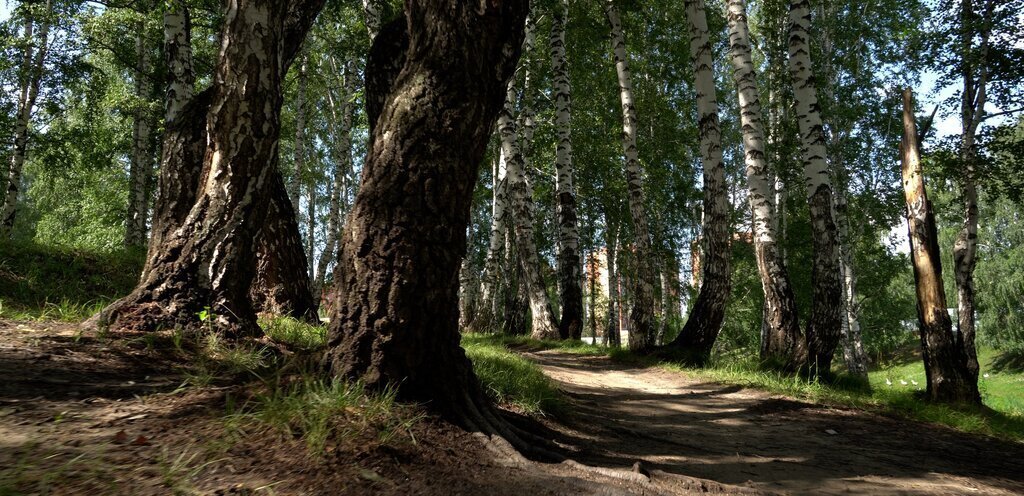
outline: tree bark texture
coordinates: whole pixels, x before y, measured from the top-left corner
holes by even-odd
[[[796,370],[802,364],[806,353],[804,337],[799,326],[797,305],[787,269],[779,248],[778,241],[774,185],[769,176],[769,166],[765,152],[765,136],[756,75],[752,59],[750,38],[745,0],[728,0],[728,13],[730,52],[729,56],[733,69],[733,79],[737,86],[748,190],[748,198],[752,214],[752,226],[756,259],[765,299],[760,353],[761,361],[778,365],[787,370]]]
[[[305,109],[307,78],[306,69],[306,57],[302,55],[298,67],[296,96],[295,103],[295,129],[293,163],[293,169],[287,185],[287,192],[292,205],[292,210],[296,215],[300,210],[300,201],[302,180],[305,173]]]
[[[492,180],[492,211],[488,249],[485,259],[484,270],[481,279],[481,305],[473,326],[479,330],[488,330],[493,327],[500,308],[499,299],[499,277],[501,273],[502,257],[507,225],[508,205],[506,167],[506,163],[499,151],[499,158],[493,161]]]
[[[842,302],[842,285],[839,261],[838,234],[832,210],[833,190],[826,161],[825,141],[810,55],[810,15],[809,0],[792,0],[790,4],[789,23],[789,66],[794,92],[796,112],[801,142],[806,190],[810,211],[814,254],[812,272],[812,306],[806,333],[808,354],[806,365],[812,374],[829,375],[834,352],[841,338]]]
[[[842,342],[844,359],[849,373],[865,380],[868,378],[867,355],[864,349],[859,317],[859,303],[857,299],[855,261],[848,217],[848,206],[846,198],[846,189],[848,181],[848,173],[840,157],[836,157],[833,166],[837,181],[835,195],[834,210],[838,228],[840,252],[840,260],[843,282],[843,297],[845,314],[842,320]]]
[[[558,240],[558,267],[561,310],[559,333],[572,339],[581,339],[583,324],[583,305],[580,281],[581,263],[575,193],[573,185],[571,126],[571,90],[565,44],[565,26],[568,15],[568,0],[562,0],[554,8],[550,40],[556,135],[557,140],[555,158],[557,211],[559,235]]]
[[[703,235],[705,242],[705,253],[701,264],[703,275],[700,290],[691,310],[688,320],[678,336],[670,345],[674,351],[683,355],[687,361],[702,365],[708,360],[725,318],[725,311],[731,286],[731,230],[728,193],[722,156],[721,137],[714,78],[713,57],[703,0],[684,0],[689,26],[689,41],[697,94],[698,128],[700,139],[700,153],[703,172]]]
[[[119,329],[152,330],[172,327],[199,328],[195,314],[208,307],[215,327],[229,335],[251,334],[257,330],[249,292],[256,262],[256,237],[272,208],[268,205],[280,179],[275,168],[280,130],[281,81],[322,4],[322,0],[293,3],[289,9],[275,3],[232,1],[227,6],[221,49],[213,87],[208,92],[209,112],[202,112],[203,97],[184,105],[176,120],[180,132],[175,134],[169,125],[161,176],[161,198],[157,203],[159,240],[155,234],[141,282],[131,294],[108,307],[97,316],[98,324]],[[201,168],[195,162],[197,143],[188,138],[202,128],[184,116],[205,116],[206,137],[198,143],[207,143]],[[191,199],[187,197],[193,183],[199,186]],[[291,227],[298,234],[293,215]]]
[[[528,3],[523,0],[512,0],[482,4],[428,0],[408,0],[405,5],[409,31],[407,57],[391,89],[368,86],[368,102],[377,97],[372,91],[387,90],[387,97],[372,134],[372,143],[341,248],[336,276],[340,287],[331,320],[326,362],[334,374],[360,380],[369,387],[382,388],[395,385],[403,399],[427,402],[428,406],[464,428],[490,433],[502,430],[503,422],[495,417],[458,341],[458,272],[465,252],[472,193],[489,134],[504,101],[508,82],[518,61]]]
[[[606,220],[605,236],[606,242],[606,257],[608,280],[608,298],[607,321],[605,329],[605,338],[607,345],[617,347],[621,346],[621,338],[619,322],[619,300],[620,302],[618,275],[616,260],[618,249],[618,230],[611,227]]]
[[[2,206],[0,206],[0,240],[9,237],[13,229],[16,215],[18,198],[21,185],[21,176],[27,156],[32,114],[36,103],[45,66],[50,26],[48,17],[51,12],[51,1],[46,0],[42,14],[43,20],[36,19],[38,12],[28,13],[24,24],[24,35],[26,46],[23,52],[19,77],[19,94],[13,139],[14,145],[7,174],[7,183]]]
[[[972,376],[962,349],[953,334],[951,320],[947,314],[937,231],[933,211],[928,200],[919,155],[918,135],[913,110],[912,94],[910,89],[903,89],[903,132],[901,148],[903,186],[907,205],[907,217],[912,260],[915,278],[922,352],[926,373],[928,396],[932,401],[981,404],[976,376]]]
[[[604,7],[611,33],[614,63],[616,67],[623,121],[623,131],[622,138],[631,217],[633,223],[634,245],[637,273],[634,278],[635,286],[632,290],[633,299],[630,319],[629,346],[631,350],[646,350],[651,347],[654,334],[654,271],[651,258],[651,240],[644,200],[642,167],[639,160],[636,142],[637,122],[629,64],[619,13],[612,0],[605,0]]]

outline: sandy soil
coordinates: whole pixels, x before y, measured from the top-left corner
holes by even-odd
[[[922,494],[964,494],[995,495],[1024,494],[1024,445],[964,434],[946,428],[888,418],[856,410],[838,409],[797,401],[750,389],[700,381],[682,374],[613,363],[605,357],[586,357],[546,351],[526,354],[543,368],[573,400],[573,415],[561,424],[548,424],[574,440],[580,462],[597,465],[627,465],[641,459],[646,466],[668,472],[787,494],[860,494],[883,495]]]

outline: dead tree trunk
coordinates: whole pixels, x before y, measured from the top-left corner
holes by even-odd
[[[909,88],[903,90],[903,133],[901,147],[903,187],[906,201],[910,245],[915,278],[922,352],[926,372],[928,396],[932,401],[981,404],[976,378],[969,370],[966,357],[952,332],[952,323],[946,309],[938,236],[933,212],[926,193],[923,173],[919,158],[919,141],[913,110],[912,94]]]
[[[477,4],[411,0],[405,2],[410,42],[405,63],[388,94],[374,130],[362,180],[338,259],[338,302],[332,315],[326,362],[335,375],[361,379],[369,387],[381,388],[397,384],[401,398],[425,402],[446,418],[470,430],[503,435],[519,448],[530,448],[493,412],[458,341],[458,272],[465,249],[472,194],[490,131],[505,99],[507,84],[519,57],[528,2],[521,0]]]

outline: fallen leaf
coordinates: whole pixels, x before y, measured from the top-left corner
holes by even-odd
[[[144,436],[140,435],[130,444],[137,446],[146,446],[151,445],[150,441]]]
[[[126,444],[129,440],[129,436],[124,432],[126,431],[121,430],[116,433],[114,437],[114,444]]]

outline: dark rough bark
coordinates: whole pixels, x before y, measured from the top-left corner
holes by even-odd
[[[308,261],[304,252],[294,210],[281,175],[276,168],[271,176],[270,201],[265,219],[256,238],[257,257],[255,274],[250,289],[250,297],[257,312],[278,315],[284,315],[313,322],[319,322],[317,311],[318,307],[313,295],[309,278],[304,275],[308,269]]]
[[[310,25],[323,4],[323,0],[311,0],[285,5],[268,2],[229,2],[220,55],[205,122],[209,135],[200,173],[194,163],[196,143],[185,137],[195,132],[195,123],[181,122],[178,157],[188,162],[164,164],[168,180],[182,180],[164,189],[156,211],[168,213],[159,222],[161,240],[154,240],[143,278],[133,293],[108,307],[96,317],[97,324],[119,329],[154,330],[163,327],[199,327],[195,314],[208,307],[214,318],[211,323],[230,336],[256,332],[255,316],[248,294],[255,264],[255,238],[267,215],[280,129],[281,81]],[[193,202],[183,201],[191,184],[197,184]],[[172,191],[182,192],[182,197],[169,196]],[[174,214],[181,215],[187,209],[176,226]],[[202,116],[197,105],[191,108]],[[197,175],[196,183],[188,182]]]
[[[928,398],[934,401],[953,403],[981,403],[976,376],[971,370],[962,344],[953,336],[951,320],[946,310],[946,302],[937,232],[932,206],[927,197],[922,169],[920,164],[918,136],[913,110],[912,94],[910,89],[903,89],[903,121],[904,125],[901,148],[903,185],[907,207],[907,217],[913,268],[915,277],[918,314],[923,358],[926,373]]]
[[[397,384],[400,397],[422,402],[453,422],[473,431],[504,434],[512,444],[527,448],[493,412],[458,341],[458,273],[465,251],[472,192],[491,129],[504,100],[506,85],[518,61],[528,3],[524,0],[511,0],[481,4],[412,0],[405,2],[410,41],[406,60],[387,97],[374,129],[360,187],[341,248],[336,274],[339,290],[330,328],[326,364],[335,375],[360,379],[369,387],[381,388]]]
[[[365,101],[370,134],[371,136],[391,90],[398,76],[404,65],[409,43],[409,37],[406,18],[399,18],[386,24],[376,36],[367,57],[365,73]]]

